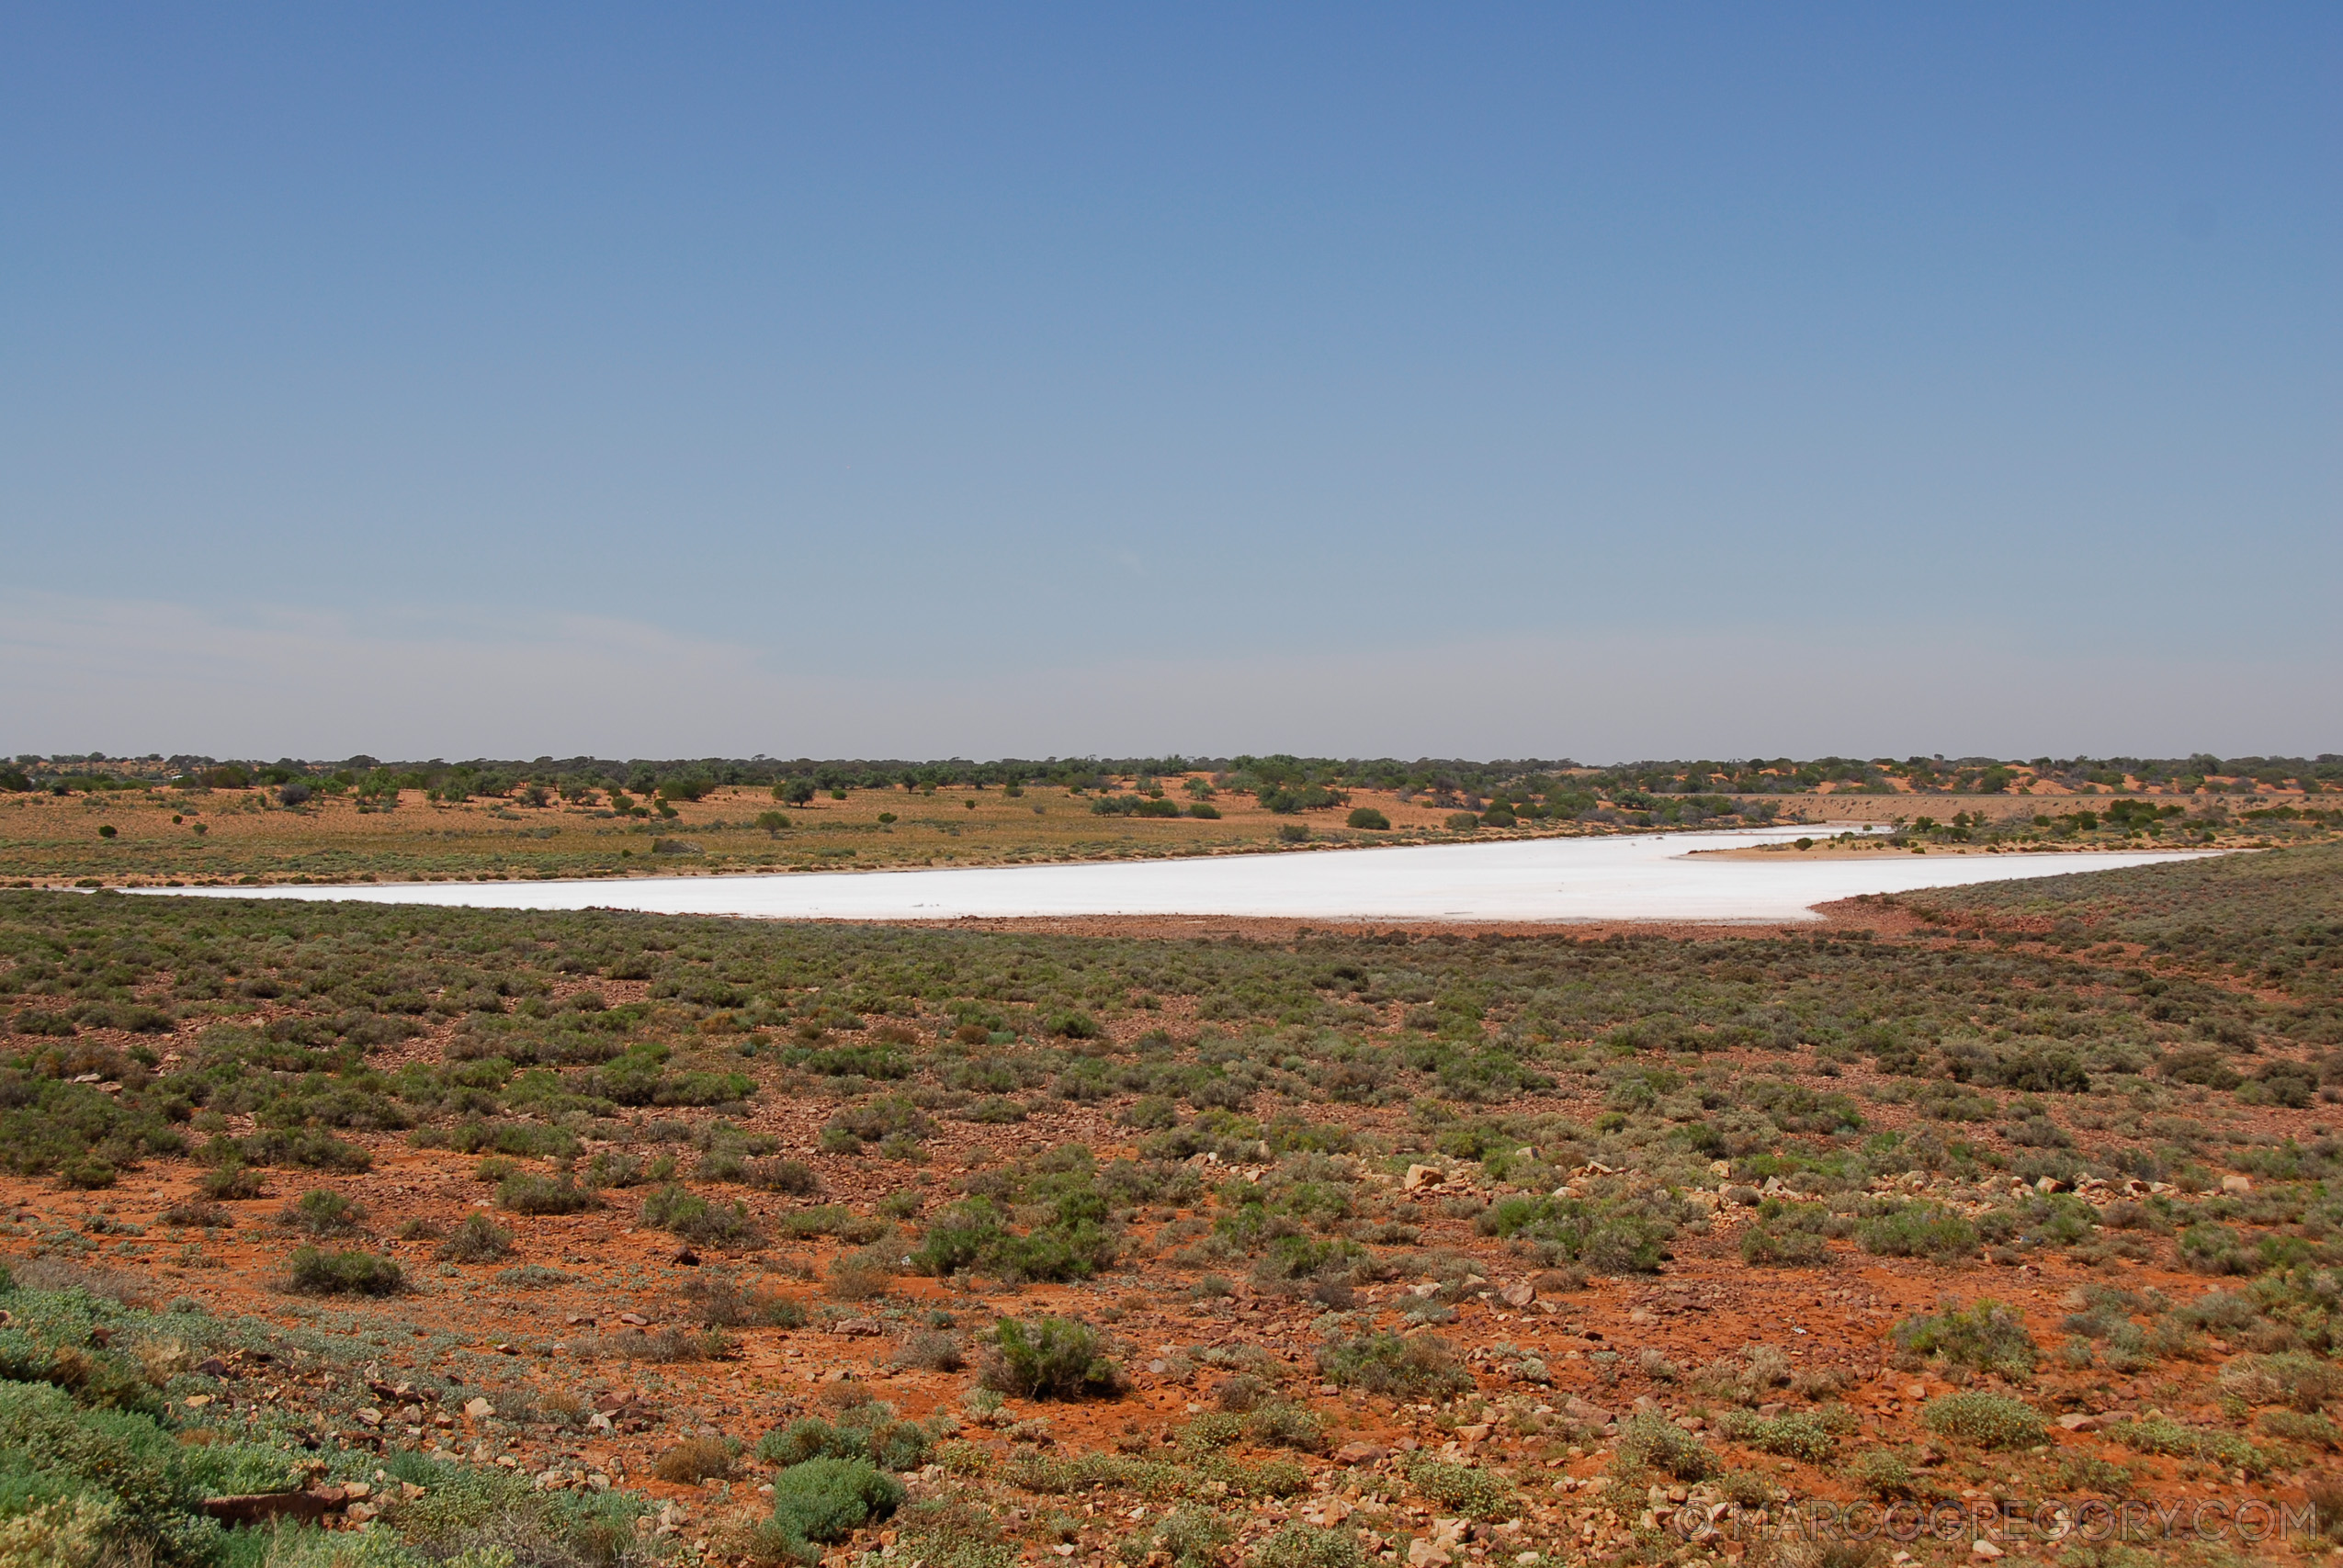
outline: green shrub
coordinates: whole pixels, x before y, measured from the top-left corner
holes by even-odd
[[[2137,1451],[2212,1461],[2228,1469],[2242,1469],[2249,1475],[2261,1475],[2270,1468],[2269,1457],[2243,1438],[2224,1430],[2190,1427],[2162,1415],[2114,1424],[2106,1429],[2108,1438]]]
[[[312,1236],[324,1237],[351,1233],[360,1228],[365,1215],[364,1207],[344,1195],[328,1188],[307,1191],[279,1213],[279,1222]]]
[[[1503,1472],[1468,1465],[1425,1459],[1409,1465],[1407,1475],[1417,1491],[1441,1509],[1473,1518],[1503,1517],[1519,1511],[1520,1498]]]
[[[791,1543],[837,1544],[865,1524],[892,1515],[904,1498],[901,1483],[865,1460],[817,1458],[787,1467],[775,1476],[772,1524],[784,1541]]]
[[[1876,1255],[1896,1257],[1923,1257],[1942,1262],[1973,1256],[1979,1243],[1975,1225],[1948,1208],[1932,1202],[1902,1203],[1862,1222],[1858,1229],[1858,1242],[1863,1250]]]
[[[1586,1199],[1515,1194],[1500,1200],[1476,1218],[1476,1227],[1483,1234],[1506,1237],[1522,1236],[1540,1243],[1547,1262],[1569,1260],[1600,1273],[1646,1273],[1657,1271],[1670,1255],[1667,1245],[1678,1228],[1675,1215],[1665,1197],[1640,1195],[1621,1199]]]
[[[679,1185],[672,1184],[650,1195],[643,1207],[643,1223],[701,1245],[736,1249],[759,1244],[764,1235],[743,1204],[736,1203],[728,1208],[698,1197]]]
[[[2291,1410],[2269,1410],[2259,1417],[2259,1427],[2269,1436],[2287,1441],[2306,1443],[2329,1449],[2343,1448],[2343,1430],[2326,1416]]]
[[[2032,1406],[2011,1397],[1979,1390],[1955,1393],[1932,1401],[1922,1408],[1922,1420],[1930,1429],[1944,1436],[1994,1450],[2029,1447],[2048,1441],[2048,1433],[2041,1415]]]
[[[1622,1423],[1615,1452],[1628,1467],[1659,1471],[1683,1482],[1700,1481],[1715,1474],[1719,1467],[1715,1455],[1695,1435],[1678,1427],[1660,1412],[1647,1411]]]
[[[2178,1250],[2182,1265],[2192,1271],[2213,1275],[2251,1275],[2259,1271],[2259,1261],[2234,1229],[2221,1224],[2207,1223],[2189,1226],[2178,1235]]]
[[[1823,1235],[1805,1230],[1777,1229],[1760,1221],[1744,1233],[1739,1250],[1743,1262],[1753,1267],[1811,1267],[1828,1264],[1832,1254]]]
[[[1333,1341],[1318,1351],[1319,1365],[1329,1381],[1371,1393],[1412,1399],[1441,1398],[1471,1390],[1474,1382],[1449,1344],[1430,1333],[1403,1337],[1396,1333],[1385,1332]]]
[[[1181,1506],[1164,1514],[1138,1529],[1117,1545],[1117,1555],[1133,1568],[1152,1562],[1160,1565],[1168,1559],[1168,1568],[1217,1568],[1222,1551],[1234,1533],[1232,1526],[1216,1511],[1194,1506]]]
[[[1378,809],[1369,807],[1360,807],[1353,809],[1348,815],[1346,823],[1351,829],[1369,830],[1387,830],[1392,824],[1387,815]]]
[[[1308,1406],[1285,1401],[1272,1401],[1256,1405],[1246,1417],[1246,1432],[1252,1441],[1263,1447],[1286,1448],[1307,1453],[1321,1453],[1329,1446],[1325,1420]]]
[[[1221,819],[1221,814],[1217,807],[1208,802],[1197,801],[1190,804],[1186,808],[1187,815],[1194,819],[1216,820]]]
[[[2031,1377],[2038,1362],[2037,1349],[2018,1312],[1988,1299],[1981,1299],[1966,1309],[1952,1305],[1933,1315],[1917,1315],[1900,1322],[1893,1331],[1895,1342],[1909,1365],[1931,1358],[1975,1371],[1997,1372],[2017,1381]]]
[[[512,1253],[514,1238],[513,1233],[496,1224],[485,1213],[475,1211],[469,1215],[436,1250],[436,1256],[442,1260],[461,1263],[483,1263],[501,1259]]]
[[[395,1258],[355,1249],[328,1253],[306,1245],[295,1250],[289,1259],[289,1288],[298,1293],[392,1295],[406,1288],[402,1269]]]
[[[738,1441],[728,1437],[702,1437],[687,1438],[662,1453],[653,1463],[653,1473],[661,1480],[678,1484],[696,1484],[712,1478],[730,1477],[741,1452]]]
[[[1869,1495],[1883,1501],[1910,1499],[1919,1495],[1915,1474],[1908,1458],[1900,1450],[1890,1449],[1871,1449],[1858,1455],[1850,1469],[1851,1477]]]
[[[515,1213],[526,1215],[548,1215],[578,1213],[600,1207],[601,1201],[595,1194],[579,1186],[572,1176],[554,1178],[529,1172],[517,1171],[504,1178],[498,1185],[496,1200],[500,1207]]]
[[[44,1384],[0,1382],[0,1510],[11,1517],[0,1538],[15,1563],[48,1565],[143,1561],[150,1558],[199,1562],[210,1557],[221,1540],[217,1524],[194,1513],[202,1491],[186,1467],[179,1446],[151,1416],[125,1412],[81,1409],[63,1391]]]
[[[819,1458],[863,1460],[888,1471],[913,1471],[927,1463],[935,1444],[933,1431],[918,1423],[897,1419],[891,1405],[875,1402],[842,1412],[836,1425],[819,1417],[805,1417],[767,1433],[757,1444],[756,1457],[764,1462],[787,1466]]]
[[[1000,1393],[1037,1399],[1071,1399],[1120,1393],[1123,1382],[1119,1368],[1104,1356],[1100,1334],[1086,1324],[1047,1316],[1030,1324],[1011,1317],[997,1324],[993,1343],[988,1347],[979,1378],[983,1386]]]
[[[1728,1423],[1725,1429],[1733,1439],[1760,1451],[1818,1464],[1827,1462],[1835,1455],[1836,1437],[1819,1417],[1808,1412],[1790,1412],[1771,1418],[1742,1416]]]
[[[751,1186],[792,1196],[813,1197],[822,1192],[822,1184],[817,1171],[800,1160],[783,1158],[754,1163],[747,1168],[745,1179]]]
[[[1348,1529],[1319,1528],[1296,1523],[1287,1525],[1262,1541],[1248,1560],[1248,1568],[1365,1568],[1367,1558],[1355,1535]]]
[[[239,1201],[255,1199],[265,1195],[265,1185],[261,1175],[238,1160],[232,1160],[206,1171],[198,1183],[198,1190],[206,1197],[218,1201]]]

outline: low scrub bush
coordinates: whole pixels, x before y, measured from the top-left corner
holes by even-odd
[[[1101,1335],[1090,1325],[1067,1319],[1045,1317],[1029,1324],[1013,1317],[1000,1321],[979,1373],[981,1385],[1002,1393],[1036,1399],[1073,1399],[1120,1393],[1123,1380],[1117,1365],[1104,1355]]]
[[[436,1255],[441,1260],[460,1263],[482,1263],[499,1260],[510,1255],[513,1249],[514,1233],[495,1224],[486,1213],[475,1211],[466,1218],[436,1250]]]
[[[320,1238],[349,1234],[361,1228],[366,1214],[363,1206],[330,1188],[309,1190],[278,1213],[279,1223],[304,1234]]]
[[[1760,1451],[1817,1464],[1828,1462],[1836,1453],[1836,1437],[1823,1419],[1809,1412],[1791,1412],[1770,1417],[1741,1416],[1725,1422],[1723,1428],[1731,1438]]]
[[[785,1468],[775,1476],[771,1529],[792,1555],[809,1560],[819,1557],[809,1546],[837,1544],[864,1525],[893,1515],[906,1495],[900,1483],[863,1459],[816,1458]]]
[[[1520,1497],[1503,1472],[1474,1466],[1426,1459],[1409,1466],[1408,1478],[1418,1493],[1443,1511],[1480,1519],[1505,1517],[1519,1511]]]
[[[405,1288],[403,1270],[396,1259],[358,1249],[326,1252],[306,1245],[295,1250],[289,1259],[289,1286],[294,1292],[309,1294],[356,1294],[383,1296],[397,1293]]]
[[[698,1197],[679,1185],[670,1185],[653,1193],[644,1203],[643,1223],[701,1245],[725,1248],[737,1248],[758,1245],[764,1234],[742,1203],[726,1207]]]
[[[1902,1203],[1865,1220],[1858,1226],[1858,1242],[1863,1250],[1879,1256],[1928,1258],[1941,1262],[1973,1257],[1980,1241],[1976,1227],[1962,1215],[1941,1205],[1930,1202]]]
[[[1249,1568],[1364,1568],[1368,1559],[1354,1534],[1348,1529],[1328,1529],[1296,1523],[1289,1524],[1260,1542],[1247,1562]]]
[[[1931,1429],[1946,1437],[1992,1450],[2030,1447],[2048,1441],[2047,1430],[2040,1413],[2022,1401],[1985,1391],[1968,1391],[1933,1400],[1922,1408],[1922,1421]]]
[[[1165,1513],[1129,1535],[1116,1547],[1117,1556],[1132,1568],[1217,1568],[1223,1551],[1234,1534],[1233,1527],[1217,1512],[1194,1506],[1181,1506]]]
[[[1950,1304],[1938,1314],[1907,1318],[1895,1326],[1894,1337],[1901,1364],[1916,1367],[1931,1359],[1980,1372],[1996,1372],[2017,1381],[2032,1377],[2038,1361],[2038,1351],[2018,1312],[1988,1299],[1981,1299],[1967,1309]]]
[[[1318,1362],[1328,1381],[1370,1393],[1413,1399],[1442,1398],[1471,1389],[1474,1383],[1460,1359],[1449,1343],[1429,1333],[1408,1337],[1387,1332],[1338,1340],[1319,1348]]]
[[[2204,1461],[2258,1476],[2270,1469],[2270,1458],[2244,1438],[2224,1429],[2190,1427],[2163,1415],[2114,1424],[2106,1429],[2108,1438],[2137,1451]]]
[[[733,1438],[719,1437],[689,1437],[659,1455],[652,1467],[654,1474],[662,1481],[679,1484],[695,1484],[709,1479],[730,1477],[739,1457],[740,1444]]]
[[[570,1214],[599,1208],[601,1201],[594,1193],[580,1187],[571,1176],[556,1178],[527,1172],[515,1172],[501,1180],[496,1194],[498,1205],[510,1212],[526,1215]]]
[[[934,1451],[936,1434],[918,1422],[898,1419],[892,1407],[878,1401],[841,1411],[835,1423],[820,1417],[804,1417],[767,1433],[757,1444],[756,1457],[765,1463],[789,1466],[817,1458],[861,1460],[890,1472],[913,1471],[927,1463]]]
[[[205,1197],[222,1201],[253,1200],[265,1195],[265,1182],[260,1173],[244,1165],[241,1160],[234,1160],[208,1169],[198,1181],[198,1189]]]
[[[1702,1481],[1716,1473],[1719,1467],[1715,1455],[1693,1434],[1680,1427],[1660,1412],[1653,1411],[1638,1415],[1622,1424],[1615,1450],[1621,1461],[1630,1468],[1658,1471],[1684,1482]]]

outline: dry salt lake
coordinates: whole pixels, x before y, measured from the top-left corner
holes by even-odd
[[[189,895],[556,910],[603,908],[655,913],[814,919],[927,920],[968,917],[1194,916],[1443,922],[1622,921],[1774,922],[1815,919],[1813,906],[1852,896],[2110,869],[2187,857],[2171,852],[1919,855],[1893,851],[1838,859],[1792,853],[1745,859],[1695,853],[1817,835],[1810,827],[1588,839],[1557,839],[1028,866],[533,882],[285,886],[184,890]]]

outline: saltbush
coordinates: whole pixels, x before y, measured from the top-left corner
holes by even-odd
[[[1695,1435],[1678,1427],[1661,1412],[1648,1411],[1622,1422],[1615,1453],[1626,1465],[1659,1471],[1683,1482],[1701,1481],[1715,1473],[1719,1467],[1715,1455]]]
[[[2038,1361],[2038,1351],[2018,1312],[1986,1298],[1964,1308],[1951,1304],[1938,1314],[1912,1316],[1896,1325],[1893,1336],[1905,1364],[1916,1366],[1931,1358],[1973,1371],[1996,1372],[2017,1381],[2032,1375]]]
[[[1386,1332],[1336,1340],[1318,1351],[1319,1366],[1330,1382],[1375,1393],[1415,1399],[1444,1397],[1472,1389],[1472,1378],[1448,1342],[1428,1333],[1408,1337]]]
[[[406,1287],[402,1268],[396,1259],[358,1249],[326,1252],[306,1246],[297,1248],[288,1259],[289,1288],[296,1292],[310,1294],[357,1294],[381,1296],[397,1293]]]
[[[1930,1402],[1921,1409],[1922,1421],[1931,1429],[1944,1436],[1994,1450],[2030,1447],[2047,1441],[2047,1429],[2038,1410],[2020,1400],[1986,1391],[1975,1390],[1948,1395]]]
[[[900,1483],[865,1460],[814,1458],[785,1468],[775,1476],[772,1526],[784,1542],[801,1548],[807,1544],[836,1544],[866,1523],[891,1516],[906,1495]]]
[[[1928,1258],[1941,1262],[1974,1256],[1979,1242],[1976,1227],[1962,1215],[1940,1204],[1926,1201],[1898,1204],[1861,1223],[1856,1235],[1862,1250],[1880,1256]]]
[[[437,1249],[436,1256],[442,1260],[461,1263],[481,1263],[502,1259],[512,1252],[514,1239],[513,1233],[495,1224],[486,1213],[475,1211],[467,1217]]]
[[[1070,1399],[1118,1393],[1124,1384],[1118,1366],[1104,1355],[1101,1335],[1090,1325],[1067,1319],[1044,1317],[1029,1324],[1012,1317],[997,1324],[993,1342],[987,1348],[979,1378],[983,1386],[1002,1393],[1038,1399]]]

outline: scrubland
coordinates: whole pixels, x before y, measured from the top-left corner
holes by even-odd
[[[1194,940],[8,892],[0,902],[0,1179],[12,1289],[0,1295],[0,1558],[12,1562],[603,1563],[686,1560],[1149,1565],[1944,1561],[1998,1552],[2080,1562],[2291,1557],[2325,1551],[2342,1469],[2343,848],[2315,845],[2198,863],[1850,903],[1821,931],[1516,936],[1294,930]]]

